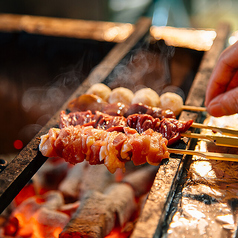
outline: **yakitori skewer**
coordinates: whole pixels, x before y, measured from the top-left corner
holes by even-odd
[[[238,155],[236,154],[217,153],[211,152],[203,152],[190,150],[176,149],[172,149],[170,148],[168,149],[169,153],[179,154],[183,154],[199,156],[209,159],[216,160],[229,161],[238,162]]]
[[[238,148],[238,138],[236,137],[219,136],[213,135],[206,135],[194,133],[187,132],[189,133],[181,133],[181,136],[191,138],[195,138],[199,139],[208,140],[214,142],[216,145],[221,146],[235,147]]]
[[[223,128],[215,126],[211,126],[198,123],[194,123],[193,122],[192,127],[196,128],[205,129],[209,129],[213,131],[221,133],[227,135],[234,136],[238,136],[238,130],[230,128]]]
[[[205,112],[206,110],[206,108],[204,107],[193,106],[187,105],[183,105],[181,108],[182,110],[195,111]]]
[[[202,111],[200,112],[206,111],[206,108],[204,107],[189,105],[184,105],[184,103],[183,99],[179,94],[171,92],[165,92],[167,93],[163,93],[160,97],[160,100],[159,107],[165,110],[168,109],[172,110],[176,116],[179,115],[180,112],[184,110],[193,111]]]

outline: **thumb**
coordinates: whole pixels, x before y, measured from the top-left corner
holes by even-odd
[[[212,100],[210,102],[207,106],[207,112],[211,115],[217,117],[223,116],[226,115],[230,115],[234,114],[238,112],[238,88],[235,88],[231,90],[221,94],[216,97]]]

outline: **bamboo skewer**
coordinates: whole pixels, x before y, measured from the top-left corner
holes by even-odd
[[[198,123],[194,123],[193,122],[192,127],[196,128],[205,129],[209,129],[214,131],[217,132],[228,135],[233,136],[237,136],[238,138],[238,130],[230,128],[222,128],[214,126],[210,126]]]
[[[193,122],[192,127],[196,128],[207,129],[213,130],[213,131],[228,135],[235,136],[237,136],[238,138],[238,130],[230,128],[220,128],[220,127],[204,125],[199,123],[194,123]],[[206,108],[204,107],[193,106],[187,105],[183,105],[182,108],[182,110],[200,111],[202,112],[206,111]]]
[[[238,162],[238,155],[234,154],[219,153],[209,152],[203,152],[190,150],[174,149],[170,148],[168,149],[169,153],[179,154],[183,154],[199,156],[203,157],[207,159],[217,160],[228,161]]]
[[[183,105],[182,108],[182,110],[197,111],[203,112],[207,110],[206,109],[205,107],[192,106],[188,105]]]
[[[236,137],[227,137],[212,135],[207,135],[192,133],[181,133],[181,136],[190,138],[194,138],[208,140],[214,142],[216,145],[221,146],[235,147],[238,148],[238,138]]]

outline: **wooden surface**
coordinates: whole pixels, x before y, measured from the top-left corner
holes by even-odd
[[[47,158],[43,157],[39,151],[38,148],[40,140],[39,139],[40,136],[48,132],[49,128],[57,126],[59,117],[60,110],[65,110],[69,101],[73,99],[79,95],[84,93],[93,83],[103,82],[121,60],[133,49],[138,46],[137,44],[146,36],[149,30],[151,23],[151,19],[147,18],[141,18],[135,26],[135,30],[126,41],[118,44],[114,47],[102,61],[92,72],[88,77],[76,91],[71,96],[65,103],[62,107],[51,119],[33,139],[29,143],[11,162],[4,171],[0,173],[0,211],[1,213],[37,171],[46,160]]]
[[[168,228],[175,210],[176,210],[181,198],[179,191],[182,182],[183,184],[182,175],[185,169],[187,162],[191,157],[185,155],[182,159],[180,158],[170,159],[168,164],[160,166],[153,185],[144,208],[139,220],[131,237],[134,238],[141,237],[139,238],[162,237],[182,237],[183,233],[174,232],[168,234]],[[206,86],[210,75],[221,52],[224,49],[229,32],[229,25],[225,24],[220,24],[217,29],[217,36],[211,49],[205,53],[195,78],[185,104],[195,106],[203,106],[203,102],[205,97]],[[179,119],[185,121],[192,118],[195,122],[199,120],[200,113],[187,112],[183,111]],[[193,148],[193,143],[188,142],[188,147]],[[184,237],[192,237],[193,237],[189,231],[185,233],[190,235]],[[186,224],[182,228],[186,230]],[[199,235],[197,232],[194,237]]]

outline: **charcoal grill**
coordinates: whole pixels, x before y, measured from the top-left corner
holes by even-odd
[[[58,122],[59,112],[66,109],[69,101],[82,94],[91,86],[92,82],[95,83],[103,82],[107,84],[121,84],[115,76],[115,72],[120,63],[130,62],[131,55],[135,53],[137,49],[150,44],[149,42],[158,42],[150,37],[149,33],[151,22],[149,18],[141,18],[138,23],[132,26],[134,30],[125,41],[118,42],[95,69],[89,75],[70,97],[60,109],[27,145],[9,164],[0,174],[0,211],[3,211],[43,164],[48,159],[41,155],[38,149],[39,143],[39,137],[44,134],[52,127],[57,127]],[[131,237],[160,237],[165,234],[171,219],[172,207],[175,203],[174,199],[177,199],[179,186],[183,183],[182,179],[182,175],[187,166],[190,156],[174,156],[160,166],[150,193],[141,216],[138,221],[134,231]],[[221,23],[216,30],[217,35],[212,45],[210,50],[200,54],[202,59],[197,66],[197,71],[188,93],[185,104],[195,106],[202,106],[204,101],[206,86],[208,79],[221,51],[224,49],[229,32],[229,25]],[[23,23],[21,30],[30,31],[31,34],[51,34],[53,30],[50,25],[40,25],[33,22],[28,29]],[[178,119],[185,120],[192,119],[199,122],[202,116],[201,113],[183,111]],[[5,31],[18,30],[17,27],[19,18],[10,18],[12,19],[6,27]],[[183,148],[194,148],[194,143],[190,140],[179,144],[178,147]],[[56,30],[53,35],[68,34],[68,37],[82,37],[65,31],[60,32]],[[87,38],[91,38],[95,36],[83,35]],[[9,28],[15,24],[14,29]]]

